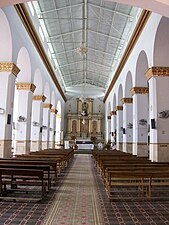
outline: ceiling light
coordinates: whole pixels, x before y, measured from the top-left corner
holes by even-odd
[[[82,42],[79,48],[76,49],[76,52],[80,55],[82,56],[87,54],[88,50],[86,46],[85,46],[83,42]]]

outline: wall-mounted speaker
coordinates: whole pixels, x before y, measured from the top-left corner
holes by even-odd
[[[156,128],[155,123],[155,119],[151,119],[151,128],[154,129]]]
[[[126,134],[126,131],[124,127],[123,130],[123,134]]]
[[[11,124],[11,114],[8,114],[7,117],[7,124]]]
[[[40,127],[40,133],[42,133],[42,127]]]

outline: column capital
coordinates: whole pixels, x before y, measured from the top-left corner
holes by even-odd
[[[132,95],[137,94],[148,94],[149,92],[149,88],[147,87],[132,87],[130,90]]]
[[[131,98],[122,98],[121,101],[123,104],[126,103],[133,103],[133,99]]]
[[[47,108],[50,109],[52,108],[52,104],[48,103],[44,103],[43,106],[43,108]]]
[[[123,106],[116,106],[116,111],[122,111],[123,110]]]
[[[45,102],[46,98],[46,96],[42,95],[34,95],[33,98],[33,100],[38,101],[40,101]]]
[[[111,111],[110,113],[111,117],[113,115],[117,115],[116,111]]]
[[[150,68],[146,71],[145,75],[148,81],[151,77],[160,76],[165,77],[169,77],[169,67],[152,67]]]
[[[53,107],[50,111],[55,114],[57,114],[58,110],[54,108]]]
[[[28,90],[34,93],[34,92],[36,88],[36,86],[32,83],[18,83],[16,84],[17,90]]]
[[[0,62],[0,72],[10,72],[17,77],[17,76],[20,71],[20,69],[12,62]]]

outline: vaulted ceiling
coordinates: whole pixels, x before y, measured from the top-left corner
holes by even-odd
[[[69,98],[74,96],[99,97],[103,99],[122,56],[129,40],[132,32],[139,18],[140,9],[132,6],[131,4],[145,8],[150,9],[162,10],[163,6],[169,6],[166,0],[151,1],[137,0],[118,0],[115,2],[111,0],[40,0],[38,1],[33,1],[29,4],[36,13],[49,48],[50,55],[55,64],[57,78],[60,82],[60,84],[65,92],[66,97]],[[5,1],[1,0],[0,5],[21,2],[28,2],[25,0],[9,0]],[[166,7],[163,9],[165,15],[166,12]],[[128,2],[130,5],[121,4]]]
[[[98,0],[40,0],[38,1],[34,1],[32,5],[37,14],[42,26],[43,32],[48,43],[51,55],[55,63],[58,78],[60,76],[61,83],[65,90],[67,98],[79,95],[90,97],[104,97],[106,90],[111,81],[113,74],[116,69],[120,59],[128,42],[131,33],[139,17],[137,13],[141,12],[136,8],[131,6],[108,1]]]

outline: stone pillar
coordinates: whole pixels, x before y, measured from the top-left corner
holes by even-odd
[[[12,153],[11,149],[12,145],[12,132],[13,112],[14,99],[15,83],[16,77],[20,70],[19,69],[15,64],[11,62],[12,63],[1,62],[0,65],[0,128],[1,126],[0,133],[0,157],[4,157],[7,158],[11,157]]]
[[[141,157],[147,157],[148,155],[148,150],[149,150],[147,142],[148,134],[148,114],[149,116],[148,109],[148,97],[149,89],[146,87],[133,87],[131,90],[131,92],[133,96],[133,154],[138,156]]]
[[[44,103],[43,106],[43,118],[42,133],[42,149],[46,149],[49,148],[49,138],[50,122],[50,111],[52,107],[52,104],[48,103]]]
[[[17,116],[18,124],[18,128],[16,131],[16,145],[15,154],[26,154],[30,152],[30,147],[31,127],[31,122],[32,104],[32,100],[34,91],[36,87],[34,84],[30,83],[17,83],[16,85],[18,92],[18,109]]]
[[[131,98],[122,98],[121,101],[123,104],[123,151],[128,153],[132,153],[132,149],[133,135],[133,131],[132,127],[133,123],[133,106],[132,108],[133,99]]]
[[[116,140],[116,149],[122,151],[123,149],[123,106],[116,106],[117,120],[117,125]]]
[[[58,111],[56,109],[52,108],[51,110],[50,117],[50,124],[49,139],[49,148],[54,148],[55,146],[55,140],[56,126],[56,115]]]
[[[148,80],[149,84],[149,89],[150,97],[149,95],[150,123],[150,160],[153,161],[169,161],[169,67],[152,67],[146,72],[146,76]]]
[[[43,103],[46,99],[47,98],[43,95],[34,95],[33,97],[32,110],[32,114],[31,131],[31,151],[38,151],[42,149],[42,128],[43,112]]]

